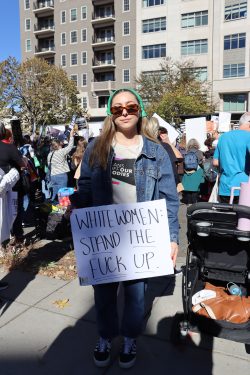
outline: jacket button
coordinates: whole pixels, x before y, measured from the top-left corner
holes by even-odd
[[[141,169],[140,174],[141,175],[145,174],[144,173]]]

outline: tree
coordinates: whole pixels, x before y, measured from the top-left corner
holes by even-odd
[[[15,58],[9,57],[8,59],[0,63],[0,108],[7,106],[15,109],[15,111],[19,112],[19,116],[28,122],[34,130],[38,126],[50,123],[55,123],[68,121],[74,113],[82,115],[82,111],[77,98],[77,89],[75,83],[69,79],[65,71],[61,68],[47,63],[44,59],[36,58],[29,59],[19,64]]]
[[[165,119],[169,122],[175,121],[176,123],[180,123],[180,115],[196,115],[213,112],[215,108],[211,94],[211,86],[209,82],[199,80],[197,71],[194,68],[194,63],[191,61],[178,62],[174,61],[170,58],[166,58],[161,64],[161,70],[154,74],[146,75],[142,72],[136,81],[139,86],[139,92],[147,104],[146,108],[150,116],[155,112]]]

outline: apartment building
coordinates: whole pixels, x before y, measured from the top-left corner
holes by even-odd
[[[250,32],[250,0],[92,0],[19,0],[21,33],[22,60],[33,56],[42,57],[66,70],[70,78],[76,82],[83,107],[87,108],[93,118],[105,116],[105,109],[110,90],[122,87],[136,87],[135,78],[142,72],[149,74],[159,73],[162,58],[169,56],[176,60],[192,59],[201,79],[209,80],[212,85],[213,96],[217,104],[217,110],[232,112],[232,118],[238,119],[244,111],[250,110],[249,42]]]

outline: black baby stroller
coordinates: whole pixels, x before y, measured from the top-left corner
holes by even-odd
[[[180,339],[184,340],[189,331],[202,332],[214,336],[247,344],[246,349],[250,343],[250,304],[248,304],[249,310],[249,318],[246,322],[236,323],[226,319],[221,320],[214,317],[201,315],[193,311],[192,297],[198,292],[204,289],[206,284],[221,288],[226,291],[229,282],[236,284],[240,287],[240,291],[244,297],[248,297],[246,301],[250,302],[250,232],[237,229],[238,217],[250,218],[250,207],[239,205],[212,203],[198,203],[191,206],[187,209],[187,225],[188,229],[187,233],[189,246],[187,251],[186,264],[185,270],[183,276],[182,292],[184,313],[175,320],[172,331],[172,340],[179,343]]]

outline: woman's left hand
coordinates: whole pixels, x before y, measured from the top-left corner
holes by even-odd
[[[179,248],[177,243],[175,242],[171,242],[171,258],[173,262],[173,265],[175,268],[176,264],[177,256]]]

